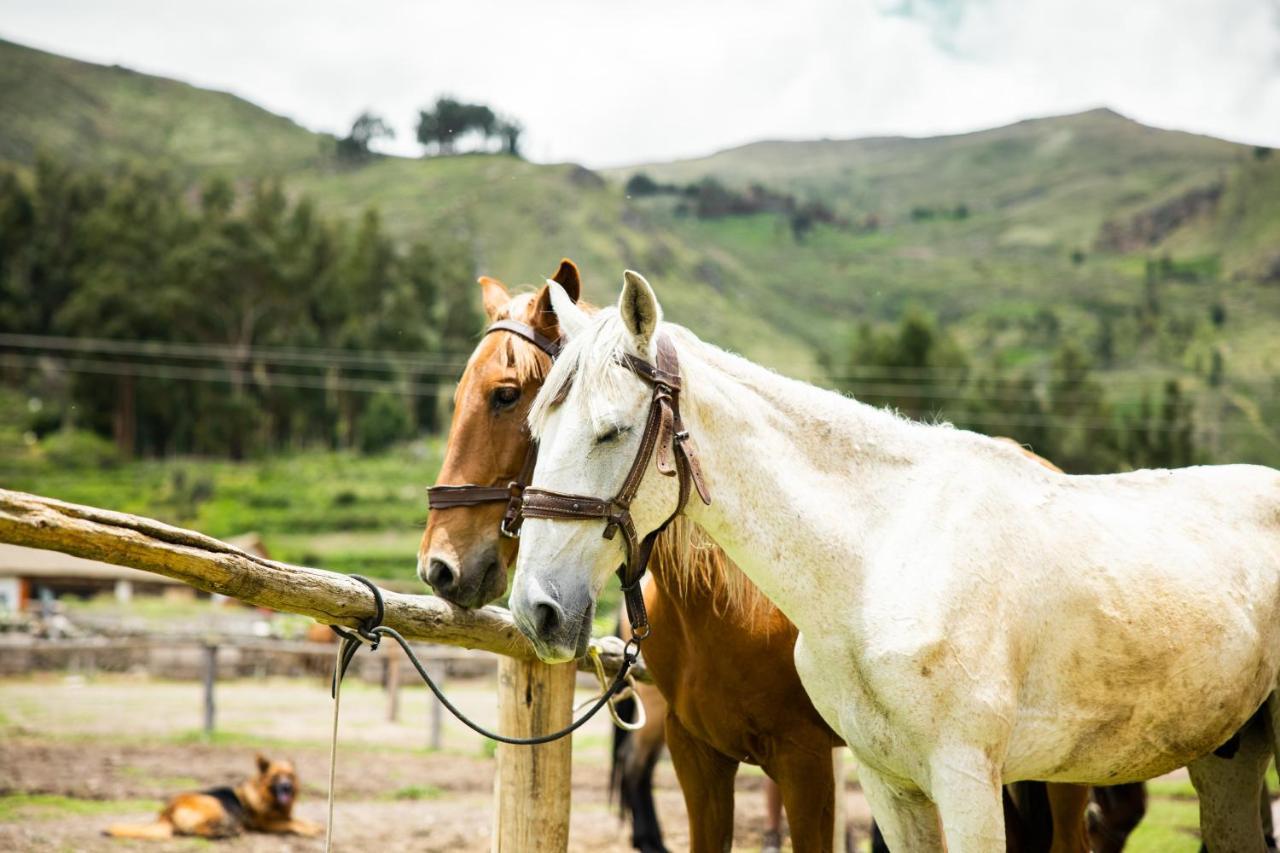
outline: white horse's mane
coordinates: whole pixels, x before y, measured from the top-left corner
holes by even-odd
[[[702,340],[682,325],[661,321],[658,331],[669,335],[677,342],[685,388],[682,394],[686,412],[714,386],[710,373],[732,376],[733,381],[768,398],[783,390],[791,419],[811,423],[838,444],[855,444],[862,452],[884,458],[901,457],[902,441],[929,448],[941,430],[951,436],[972,436],[977,452],[1023,463],[1029,455],[1013,441],[993,439],[984,435],[955,429],[951,423],[940,421],[929,423],[917,421],[890,408],[870,405],[848,395],[796,380]],[[600,309],[571,337],[556,360],[529,412],[529,425],[534,438],[540,437],[551,410],[562,402],[571,391],[585,406],[594,428],[601,432],[610,425],[615,412],[635,397],[635,380],[619,358],[628,353],[652,360],[652,352],[639,353],[616,307]]]

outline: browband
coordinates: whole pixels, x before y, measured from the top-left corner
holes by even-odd
[[[511,538],[518,538],[521,519],[520,507],[523,491],[532,474],[537,459],[537,444],[531,441],[518,479],[510,482],[505,486],[483,486],[474,484],[454,485],[438,485],[427,488],[429,509],[435,510],[479,505],[506,501],[507,505],[500,527],[502,534]],[[496,321],[485,329],[484,336],[499,331],[514,334],[530,342],[554,360],[561,349],[560,341],[547,338],[531,326],[518,321],[508,319]]]

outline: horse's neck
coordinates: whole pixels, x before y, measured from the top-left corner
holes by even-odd
[[[803,629],[805,606],[857,585],[868,535],[882,522],[918,459],[924,459],[935,430],[809,385],[786,379],[734,356],[708,347],[699,347],[687,370],[688,420],[713,497],[710,508],[691,500],[688,513],[720,544],[758,586]]]

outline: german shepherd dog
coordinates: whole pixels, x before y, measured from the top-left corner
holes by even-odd
[[[178,795],[169,801],[154,823],[133,825],[117,824],[106,829],[104,834],[115,837],[139,839],[165,839],[178,835],[211,838],[229,838],[246,831],[313,836],[322,834],[324,826],[291,816],[298,789],[298,778],[292,763],[288,761],[272,761],[259,753],[257,759],[258,775],[234,787],[221,787]]]

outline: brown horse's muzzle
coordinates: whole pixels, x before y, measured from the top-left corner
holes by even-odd
[[[445,551],[431,551],[419,557],[418,572],[420,579],[429,585],[437,595],[457,606],[467,609],[478,608],[501,597],[505,593],[507,581],[504,565],[500,557],[497,542],[473,549],[460,558]]]

